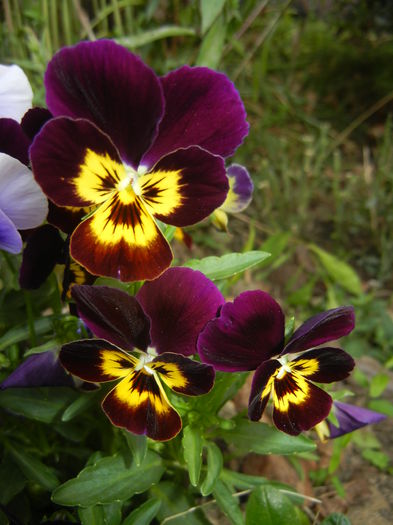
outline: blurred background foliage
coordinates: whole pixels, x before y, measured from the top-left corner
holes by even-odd
[[[208,66],[224,72],[234,81],[244,101],[250,124],[250,133],[233,160],[246,166],[253,178],[255,186],[253,203],[246,211],[230,218],[229,234],[216,231],[209,221],[189,229],[194,244],[191,254],[178,244],[175,251],[178,262],[192,257],[255,249],[267,250],[273,256],[241,279],[233,278],[226,290],[229,295],[248,288],[265,288],[279,299],[288,315],[297,313],[305,320],[309,314],[345,303],[353,303],[357,313],[357,328],[345,347],[357,358],[373,357],[381,366],[373,375],[361,365],[355,377],[367,405],[393,416],[393,405],[385,399],[393,366],[393,120],[393,3],[388,0],[198,0],[1,0],[0,63],[18,63],[28,75],[33,87],[36,105],[45,105],[43,77],[48,60],[61,46],[73,44],[82,39],[112,38],[139,55],[160,75],[184,64]],[[18,289],[9,262],[3,261],[1,272],[2,286],[0,293],[1,314],[0,323],[0,349],[12,341],[11,350],[1,356],[4,375],[23,355],[23,346],[17,345],[32,336],[32,331],[10,333],[9,327],[30,308],[38,316],[48,298],[52,297],[54,283],[47,282],[45,292],[9,295],[10,288]],[[368,455],[380,468],[387,468],[388,460],[381,459],[379,447],[373,447]],[[47,329],[44,325],[33,330],[37,339]],[[53,298],[52,310],[55,316],[60,307]]]

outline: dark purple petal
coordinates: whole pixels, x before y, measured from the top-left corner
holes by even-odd
[[[23,117],[21,122],[21,126],[24,132],[31,141],[35,136],[41,129],[46,122],[52,118],[50,111],[45,108],[39,107],[35,107],[27,111]]]
[[[355,325],[355,318],[353,306],[342,306],[316,315],[310,318],[297,329],[284,349],[282,354],[299,352],[323,344],[323,343],[335,340],[349,334],[353,329]]]
[[[170,73],[161,79],[165,100],[165,115],[160,125],[158,135],[152,146],[142,160],[142,164],[150,167],[154,164],[164,155],[177,149],[195,145],[199,146],[214,154],[227,157],[233,154],[248,132],[245,109],[238,93],[232,82],[223,74],[204,67],[194,67],[184,66],[179,69]]]
[[[19,253],[22,249],[23,244],[22,239],[14,224],[0,208],[0,249],[6,251],[10,253],[15,254]]]
[[[242,293],[231,303],[226,303],[222,308],[219,317],[209,322],[198,339],[198,351],[203,362],[213,365],[217,370],[228,371],[243,371],[256,369],[262,362],[279,353],[283,346],[284,336],[284,315],[278,303],[267,293],[257,290]]]
[[[1,383],[0,388],[3,389],[17,387],[62,386],[73,386],[73,379],[67,374],[61,365],[54,351],[48,351],[39,354],[35,354],[30,356],[18,367]]]
[[[5,153],[17,159],[28,167],[29,162],[28,151],[30,144],[30,140],[23,130],[20,124],[16,120],[9,118],[0,118],[0,152]]]
[[[55,205],[53,202],[49,201],[49,210],[47,218],[47,221],[52,225],[64,232],[70,235],[79,224],[84,216],[86,216],[88,212],[88,208],[76,208],[60,206]]]
[[[64,263],[64,252],[65,243],[57,229],[52,226],[47,224],[37,228],[28,236],[22,259],[19,276],[19,281],[21,288],[28,289],[38,289],[48,277],[54,268],[56,264]]]
[[[45,75],[46,99],[48,107],[54,116],[83,117],[93,122],[112,138],[122,157],[130,164],[137,167],[143,154],[150,146],[156,135],[158,124],[162,116],[164,104],[161,85],[154,72],[136,56],[123,47],[109,40],[101,40],[94,42],[83,42],[71,47],[61,49],[50,61]]]
[[[339,424],[338,427],[331,422],[327,421],[329,428],[330,438],[336,438],[342,435],[349,433],[365,426],[379,422],[387,418],[385,415],[371,410],[356,406],[340,402],[334,402],[333,407],[334,412]]]
[[[150,322],[136,299],[121,290],[104,286],[74,285],[71,294],[76,303],[79,315],[85,323],[97,337],[105,339],[123,349],[131,350],[135,347],[145,351],[150,342],[149,330]]]
[[[355,362],[349,354],[338,348],[323,347],[306,352],[299,356],[291,362],[291,368],[310,380],[322,383],[329,383],[342,380],[348,377],[355,365]]]
[[[224,298],[221,293],[213,283],[199,271],[195,271],[188,268],[170,268],[160,277],[153,281],[145,283],[139,291],[136,297],[151,320],[151,335],[152,345],[160,355],[165,352],[172,352],[185,355],[191,355],[196,353],[196,342],[200,332],[209,320],[215,317],[218,309],[224,302]]]
[[[245,209],[250,203],[252,199],[253,188],[254,188],[252,180],[246,168],[237,164],[233,164],[227,168],[226,172],[229,180],[229,191],[226,199],[220,209],[228,213],[238,213]]]
[[[258,421],[261,417],[269,399],[274,381],[274,373],[282,366],[278,360],[269,360],[262,363],[256,370],[254,374],[249,398],[248,415],[252,421]]]

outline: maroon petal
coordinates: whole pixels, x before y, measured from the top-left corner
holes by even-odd
[[[355,366],[355,362],[349,354],[338,348],[333,348],[325,347],[312,350],[304,353],[291,362],[291,368],[310,380],[322,383],[329,383],[345,379],[350,373]]]
[[[52,114],[45,108],[39,107],[35,107],[27,111],[23,117],[21,122],[21,126],[25,134],[32,140],[35,136],[41,129],[46,122],[52,118]]]
[[[56,264],[64,263],[64,252],[65,242],[60,235],[57,229],[52,226],[47,224],[36,229],[28,236],[25,248],[23,252],[22,264],[20,268],[19,281],[21,288],[28,289],[36,289],[40,287],[50,275]]]
[[[78,208],[59,206],[55,205],[53,202],[49,201],[49,210],[47,218],[47,221],[52,225],[64,232],[70,235],[79,224],[84,216],[86,216],[88,212],[88,208]]]
[[[253,421],[258,421],[261,417],[265,409],[271,393],[274,381],[275,372],[282,366],[278,360],[269,360],[262,363],[256,370],[253,377],[249,400],[248,413],[249,418]]]
[[[233,303],[227,303],[222,307],[219,318],[210,321],[199,337],[198,342],[198,351],[203,362],[213,365],[217,370],[228,371],[243,371],[256,369],[262,362],[279,353],[283,345],[284,337],[284,315],[278,303],[267,293],[258,290],[244,292],[237,297]]]
[[[97,337],[103,338],[124,349],[131,350],[135,347],[145,350],[150,342],[149,330],[150,322],[136,299],[121,290],[104,286],[74,285],[72,289],[71,294],[76,303],[79,316]]]
[[[229,186],[223,159],[213,155],[197,147],[193,147],[186,149],[181,149],[161,159],[154,167],[151,173],[147,174],[138,180],[141,187],[141,196],[148,207],[152,215],[165,223],[181,227],[190,225],[200,221],[208,216],[225,201]]]
[[[28,167],[29,164],[28,150],[30,145],[30,140],[23,130],[20,124],[16,120],[9,118],[0,118],[0,152],[8,154],[8,155],[17,159]]]
[[[83,42],[71,47],[61,49],[50,61],[45,75],[46,97],[48,108],[56,116],[82,117],[90,120],[111,137],[123,158],[134,167],[138,166],[140,158],[150,146],[157,132],[158,124],[163,112],[163,98],[161,85],[154,72],[136,56],[123,47],[109,40],[101,40],[94,42]]]
[[[213,283],[201,273],[187,268],[170,268],[160,277],[153,281],[145,283],[139,291],[136,297],[151,320],[151,333],[152,344],[158,353],[171,352],[186,355],[196,354],[196,343],[198,335],[209,320],[215,317],[218,309],[224,302],[224,298],[221,293]]]
[[[290,353],[294,353],[305,350],[342,337],[350,333],[354,329],[355,321],[354,310],[352,306],[342,306],[316,315],[310,318],[297,329],[284,349],[282,354]]]
[[[195,145],[202,147],[212,153],[225,157],[231,156],[247,134],[248,128],[244,106],[236,89],[233,84],[225,75],[203,67],[194,67],[184,66],[179,69],[170,73],[161,79],[165,100],[165,112],[164,117],[159,127],[159,133],[154,143],[142,160],[142,164],[151,166],[164,155],[177,149]]]
[[[333,409],[339,425],[338,427],[331,422],[327,421],[329,428],[330,438],[336,438],[340,436],[354,431],[365,426],[379,422],[387,418],[385,415],[368,409],[340,402],[334,402]]]

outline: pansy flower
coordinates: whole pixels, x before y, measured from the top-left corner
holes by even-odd
[[[154,279],[170,265],[172,258],[171,249],[154,218],[165,223],[181,227],[196,223],[209,215],[224,202],[228,189],[223,157],[231,156],[248,132],[244,108],[236,89],[225,75],[206,68],[185,66],[160,78],[136,56],[112,41],[103,40],[94,42],[85,42],[60,50],[49,63],[45,76],[47,107],[56,118],[47,123],[35,139],[30,151],[32,166],[36,179],[50,199],[57,205],[79,208],[89,207],[91,211],[73,232],[70,244],[71,256],[92,274],[111,276],[124,281]]]
[[[339,348],[318,346],[348,334],[354,327],[354,312],[350,305],[326,311],[309,319],[295,331],[285,346],[284,339],[285,324],[283,313],[279,305],[269,294],[258,290],[241,293],[232,303],[226,303],[222,308],[218,317],[208,323],[198,339],[198,350],[202,361],[212,365],[218,370],[231,372],[255,370],[250,394],[248,413],[250,419],[256,421],[260,419],[270,396],[273,398],[273,421],[279,429],[289,434],[296,435],[304,430],[308,430],[327,417],[331,408],[332,402],[331,396],[312,382],[329,383],[347,378],[355,363],[351,356]]]
[[[26,75],[20,67],[16,65],[4,65],[0,64],[0,118],[11,118],[19,123],[25,113],[32,106],[33,93],[28,79]]]
[[[135,298],[118,289],[101,286],[74,286],[71,292],[81,318],[98,338],[73,342],[63,346],[60,353],[60,361],[68,371],[86,381],[101,383],[120,379],[119,383],[107,394],[101,406],[114,425],[125,428],[136,434],[145,434],[154,440],[169,440],[179,432],[182,425],[180,416],[170,403],[163,385],[177,393],[194,396],[206,393],[212,388],[214,380],[214,368],[193,360],[188,357],[195,353],[197,336],[209,319],[213,318],[225,300],[214,284],[200,272],[185,268],[171,268],[155,281],[144,283]]]

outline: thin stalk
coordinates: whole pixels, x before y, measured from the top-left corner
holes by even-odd
[[[23,293],[24,297],[27,316],[27,319],[29,331],[29,335],[30,345],[33,347],[37,346],[37,338],[34,325],[34,317],[32,303],[31,296],[29,292],[23,289]]]
[[[50,21],[49,6],[47,0],[42,0],[41,5],[41,9],[44,27],[44,43],[46,50],[48,56],[51,57],[53,54],[52,44],[51,42]]]
[[[73,41],[72,28],[71,16],[69,6],[69,0],[63,0],[62,5],[62,12],[63,28],[65,40],[66,45],[71,45]]]
[[[59,24],[57,11],[58,3],[53,1],[51,1],[49,5],[50,11],[50,20],[53,50],[57,50],[60,48],[59,33]]]
[[[124,34],[124,30],[121,13],[119,5],[118,0],[112,0],[112,1],[114,8],[114,18],[116,29],[116,33],[122,35]]]

